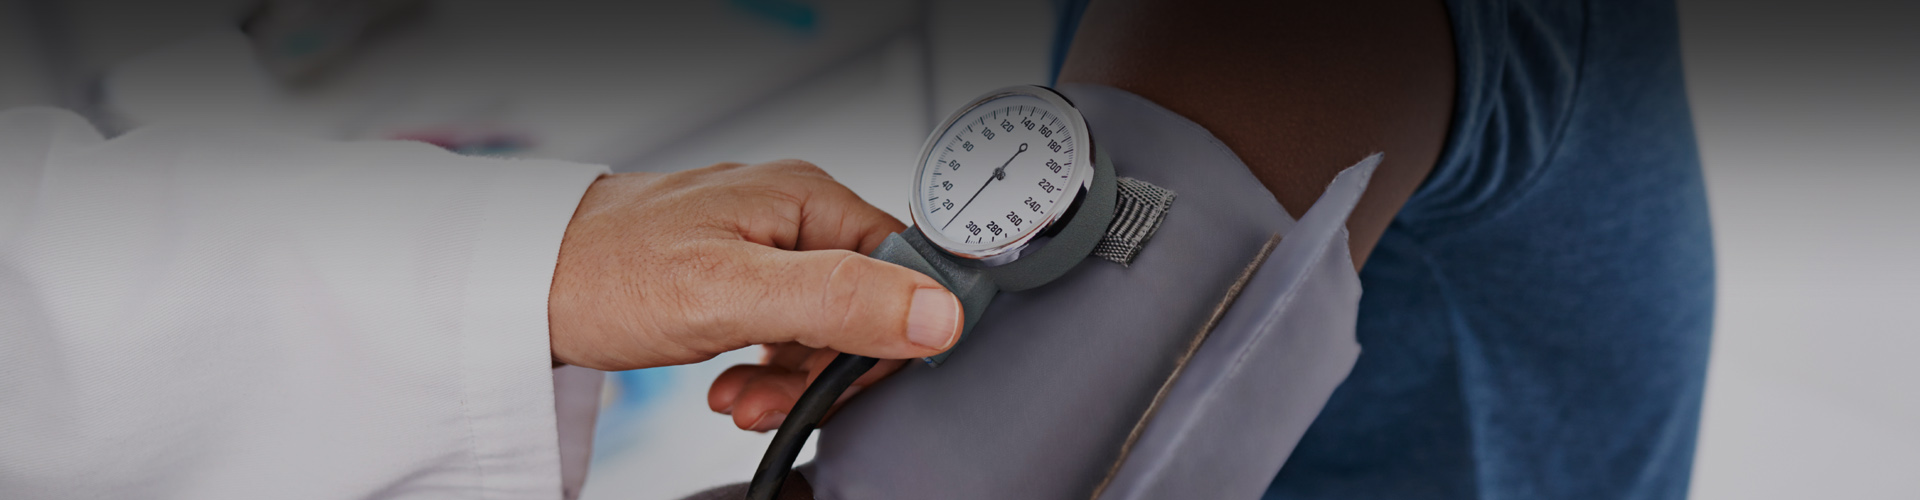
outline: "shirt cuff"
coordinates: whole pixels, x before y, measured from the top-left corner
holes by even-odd
[[[577,366],[563,366],[553,370],[554,392],[558,433],[560,468],[564,500],[573,500],[578,497],[588,473],[593,450],[592,444],[605,373],[601,371]]]
[[[562,471],[557,428],[555,391],[561,380],[551,365],[547,305],[559,249],[565,230],[589,184],[608,171],[605,167],[548,161],[500,160],[478,211],[482,212],[470,262],[461,331],[468,332],[461,350],[464,407],[472,439],[473,460],[482,489],[504,498],[553,498],[562,492]]]

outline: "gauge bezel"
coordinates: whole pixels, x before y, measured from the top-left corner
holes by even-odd
[[[1035,241],[1052,233],[1076,211],[1071,208],[1086,197],[1094,183],[1097,150],[1082,114],[1064,97],[1046,86],[1022,85],[997,89],[973,100],[950,115],[936,127],[923,146],[915,169],[913,195],[910,200],[910,214],[915,225],[924,228],[936,227],[927,217],[922,204],[925,170],[941,139],[964,117],[986,103],[1006,97],[1025,96],[1036,98],[1055,108],[1077,141],[1075,147],[1081,155],[1075,159],[1067,184],[1074,188],[1061,199],[1060,208],[1052,211],[1034,228],[1018,238],[1003,242],[976,244],[953,241],[939,231],[922,231],[930,242],[943,251],[953,256],[991,266],[1006,264],[1037,249],[1045,241]]]

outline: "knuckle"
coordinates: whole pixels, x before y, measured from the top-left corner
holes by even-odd
[[[791,185],[782,185],[776,184],[763,186],[743,186],[743,198],[757,198],[770,200],[774,206],[791,208],[796,211],[807,202],[808,198],[805,193]],[[798,218],[796,214],[787,218]]]
[[[830,178],[830,175],[823,169],[813,163],[797,159],[783,159],[768,163],[768,165],[777,171],[789,174],[798,175]]]
[[[876,271],[872,261],[853,252],[842,250],[827,251],[836,255],[834,262],[824,279],[818,303],[814,309],[821,315],[819,325],[835,329],[833,333],[860,330],[866,312],[861,292],[870,288]],[[825,347],[825,338],[814,338],[810,347]]]
[[[699,169],[690,170],[687,172],[724,172],[739,169],[748,165],[736,162],[721,162]]]
[[[857,254],[843,250],[826,250],[831,256],[827,274],[820,278],[820,284],[814,297],[817,301],[807,306],[814,321],[807,321],[815,326],[798,341],[811,348],[823,348],[829,344],[829,340],[849,327],[860,287],[860,265]]]
[[[737,303],[741,287],[734,285],[739,279],[737,266],[731,265],[724,254],[701,249],[677,252],[676,258],[665,268],[672,269],[675,277],[663,300],[676,312],[681,326],[698,338],[721,338],[715,333],[721,333],[728,329],[737,311],[733,311],[731,305]]]
[[[670,196],[699,186],[709,178],[711,172],[706,169],[696,169],[669,173],[656,178],[655,185],[660,192]]]
[[[741,235],[756,235],[754,241],[784,249],[792,249],[803,222],[807,200],[802,194],[771,185],[750,185],[734,185],[719,197],[730,200],[728,229]],[[760,237],[771,238],[771,241],[759,241]]]
[[[840,195],[851,195],[851,191],[832,179],[826,172],[814,164],[799,160],[780,160],[750,167],[739,180],[731,185],[736,189],[731,195],[746,199],[765,200],[774,206],[797,210],[812,201],[824,199],[831,200]]]

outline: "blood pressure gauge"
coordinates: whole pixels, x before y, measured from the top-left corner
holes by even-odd
[[[910,211],[915,225],[933,245],[962,261],[990,267],[1010,263],[1041,248],[1061,231],[1093,189],[1097,175],[1092,140],[1084,119],[1065,98],[1045,87],[1018,86],[992,91],[961,108],[941,124],[922,149]]]
[[[1126,266],[1163,220],[1173,199],[1173,192],[1136,179],[1118,179],[1106,158],[1098,152],[1086,123],[1067,99],[1045,87],[1019,86],[995,90],[969,103],[937,127],[922,149],[910,204],[914,227],[888,236],[870,256],[924,273],[955,294],[963,306],[962,336],[964,340],[998,292],[1028,290],[1055,280],[1092,255]],[[771,500],[780,491],[804,442],[841,394],[878,360],[842,353],[826,366],[799,398],[778,431],[750,483],[748,500]],[[951,350],[924,359],[935,367],[950,354]]]

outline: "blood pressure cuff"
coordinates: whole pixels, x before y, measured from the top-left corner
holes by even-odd
[[[834,500],[1258,498],[1359,354],[1354,332],[1360,289],[1346,243],[1345,220],[1364,188],[1377,156],[1343,172],[1301,220],[1295,222],[1229,149],[1200,126],[1142,98],[1110,87],[1070,85],[1059,89],[1080,109],[1119,176],[1138,178],[1179,194],[1164,222],[1127,267],[1092,257],[1050,285],[998,295],[970,334],[938,369],[913,364],[849,402],[822,429],[815,462],[801,469],[819,499]]]

